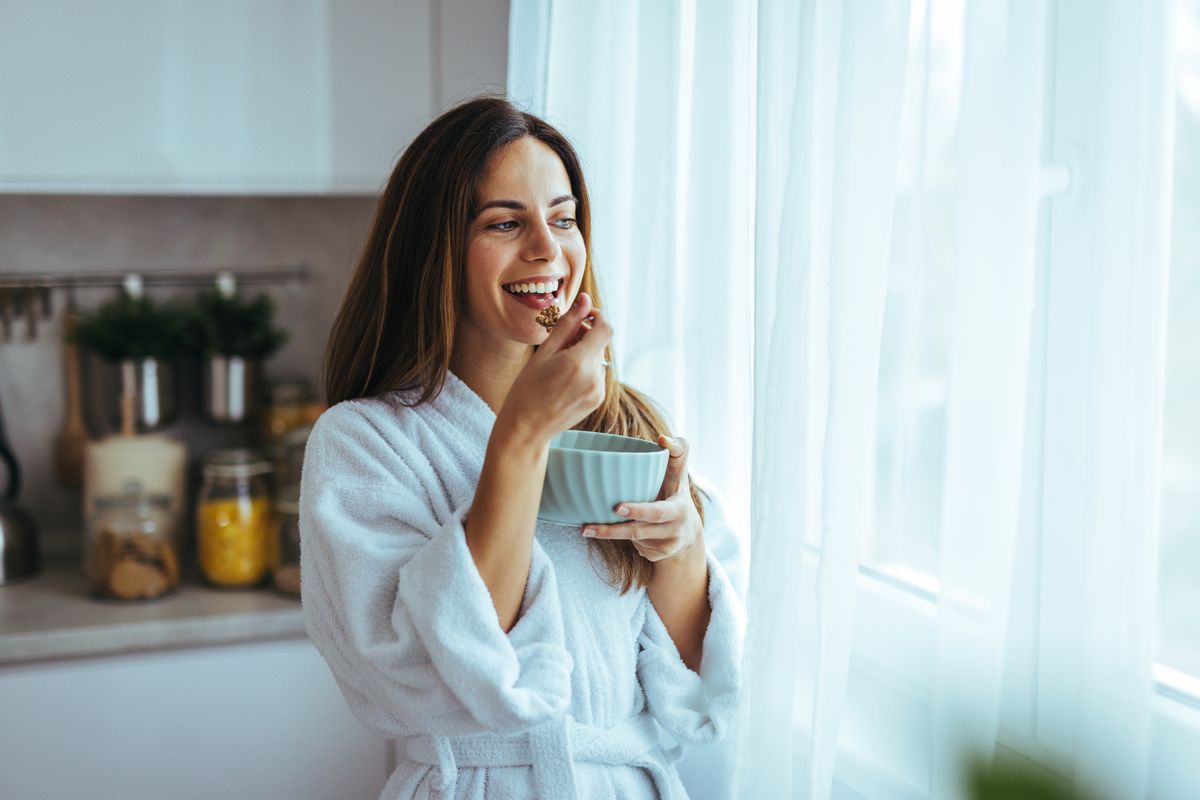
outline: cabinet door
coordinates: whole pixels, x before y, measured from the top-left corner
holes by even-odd
[[[13,0],[0,6],[0,191],[160,193],[285,193],[378,191],[394,158],[433,109],[429,0],[254,0],[105,0]]]
[[[291,800],[378,797],[387,778],[388,740],[372,735],[352,717],[326,665],[308,640],[289,640],[2,668],[0,672],[0,739],[2,796],[10,800],[78,797],[192,800],[219,798],[287,798]]]

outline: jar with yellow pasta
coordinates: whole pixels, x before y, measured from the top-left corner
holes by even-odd
[[[234,588],[255,586],[267,578],[275,561],[276,534],[269,479],[272,463],[251,449],[217,450],[207,455],[202,465],[203,481],[197,501],[197,553],[200,570],[207,581],[215,586]]]

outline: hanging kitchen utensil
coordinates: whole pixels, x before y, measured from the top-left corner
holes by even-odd
[[[22,290],[27,333],[26,337],[28,341],[35,341],[38,329],[39,305],[36,288],[31,286]]]
[[[63,349],[65,372],[65,423],[56,438],[54,452],[54,465],[56,474],[60,482],[69,487],[79,486],[82,482],[84,448],[88,440],[88,432],[84,422],[81,391],[81,370],[79,349],[72,339],[80,315],[72,303],[68,308],[64,321],[64,340]]]
[[[40,556],[36,523],[28,513],[16,504],[20,486],[20,472],[18,463],[9,445],[3,420],[2,410],[0,410],[0,459],[7,472],[7,485],[0,499],[0,586],[37,574],[40,568]]]
[[[0,336],[5,343],[11,341],[11,327],[13,298],[12,297],[13,289],[6,287],[0,287]]]
[[[19,321],[26,313],[26,287],[17,286],[11,289],[11,315]]]

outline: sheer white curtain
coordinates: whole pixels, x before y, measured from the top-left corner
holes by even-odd
[[[756,303],[753,519],[745,709],[736,759],[737,785],[742,797],[826,797],[831,785],[854,626],[856,579],[869,518],[876,382],[890,245],[908,26],[908,2],[877,3],[759,3],[756,234]]]
[[[931,797],[958,797],[963,759],[991,752],[998,732],[1014,558],[1020,518],[1022,468],[1025,442],[1026,383],[1033,325],[1037,214],[1040,192],[1045,36],[1045,10],[1036,3],[968,3],[964,17],[961,104],[956,134],[957,172],[954,182],[954,254],[956,271],[947,390],[947,423],[940,552],[937,644],[934,680]],[[925,15],[937,10],[937,3],[925,6]]]
[[[1158,508],[1165,352],[1166,307],[1173,165],[1176,5],[1167,1],[1130,4],[1114,1],[1094,4],[1063,3],[1055,20],[1057,56],[1052,146],[1077,174],[1072,191],[1054,204],[1049,222],[1047,302],[1051,310],[1047,332],[1043,532],[1039,690],[1050,699],[1038,722],[1038,740],[1070,756],[1077,779],[1100,797],[1145,797],[1152,731],[1150,699],[1155,656]],[[1178,786],[1160,789],[1160,796],[1196,796]],[[1066,37],[1063,31],[1082,31],[1086,36]]]
[[[508,92],[519,104],[549,119],[570,137],[584,162],[593,207],[593,255],[601,290],[616,330],[614,347],[619,378],[655,397],[692,445],[692,468],[720,492],[743,531],[748,528],[750,473],[750,422],[753,265],[753,19],[748,4],[661,2],[552,3],[547,0],[518,0],[511,4]]]
[[[592,204],[592,248],[602,295],[616,331],[613,343],[618,377],[658,400],[691,445],[691,469],[722,497],[745,542],[715,550],[744,596],[749,530],[753,312],[754,36],[751,5],[621,0],[603,3],[560,3],[547,0],[517,0],[511,4],[508,92],[517,102],[549,119],[569,136],[583,158]],[[679,770],[696,800],[727,797],[732,743],[690,751]]]
[[[964,797],[964,760],[1004,745],[1112,798],[1145,796],[1153,654],[1154,547],[1171,140],[1170,3],[936,0],[581,3],[512,0],[509,92],[565,130],[586,156],[594,203],[594,253],[617,326],[622,377],[661,399],[696,447],[698,466],[752,523],[745,695],[732,772],[688,784],[696,797],[832,797],[847,786],[865,797]],[[920,282],[921,265],[938,259],[952,263],[942,306],[945,364],[934,390],[943,412],[931,562],[918,581],[877,558],[883,523],[875,510],[883,321]],[[902,397],[931,391],[925,383],[900,381]],[[895,585],[890,595],[871,590],[881,575]]]

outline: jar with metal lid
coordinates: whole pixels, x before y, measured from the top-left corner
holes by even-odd
[[[277,540],[274,552],[274,560],[272,572],[274,588],[282,593],[296,596],[300,596],[300,550],[298,492],[293,486],[290,490],[285,490],[275,503]]]
[[[197,501],[197,555],[201,572],[208,582],[219,587],[239,588],[254,586],[262,582],[270,573],[276,536],[270,489],[271,462],[252,449],[215,450],[205,457],[202,468],[203,481]]]
[[[92,593],[101,597],[120,600],[146,600],[161,597],[175,590],[179,586],[180,573],[174,522],[168,495],[147,495],[140,481],[128,481],[119,495],[98,496],[94,501],[96,511],[88,521],[84,551],[84,570]]]
[[[311,391],[308,381],[300,378],[287,378],[274,380],[268,388],[268,402],[263,409],[263,433],[264,441],[269,442],[277,440],[289,432],[305,424],[305,407],[311,400]]]
[[[294,496],[298,494],[304,456],[307,440],[313,427],[307,424],[290,431],[271,444],[268,448],[274,468],[274,483],[277,488],[276,495],[282,497],[290,493]]]

